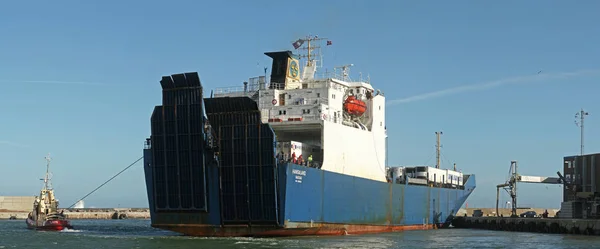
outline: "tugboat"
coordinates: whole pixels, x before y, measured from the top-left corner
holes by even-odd
[[[64,228],[73,229],[69,221],[63,213],[63,211],[59,212],[58,209],[59,201],[55,197],[50,180],[50,163],[51,159],[49,155],[45,157],[47,164],[47,169],[44,180],[44,187],[40,190],[40,195],[35,198],[33,205],[33,211],[29,213],[26,222],[28,229],[43,230],[58,231],[66,229]]]

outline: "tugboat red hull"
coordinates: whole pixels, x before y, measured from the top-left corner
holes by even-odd
[[[25,220],[29,229],[38,230],[55,231],[59,231],[63,230],[67,228],[69,229],[73,229],[72,225],[70,223],[68,220],[48,220],[43,222],[43,225],[36,225],[35,221],[29,218]]]

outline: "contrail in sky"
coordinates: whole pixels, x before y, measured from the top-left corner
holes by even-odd
[[[545,74],[540,71],[536,74],[531,75],[508,78],[476,84],[462,86],[441,90],[400,99],[390,100],[387,104],[388,106],[397,104],[406,103],[422,100],[430,99],[469,91],[482,90],[498,87],[503,85],[528,83],[536,81],[547,80],[551,80],[563,78],[569,78],[592,74],[600,73],[600,69],[596,69],[592,70],[583,70],[571,72],[555,73],[551,73]]]
[[[14,147],[26,148],[30,146],[14,143],[9,141],[1,140],[0,141],[0,145],[6,145]]]
[[[0,80],[0,82],[7,83],[17,83],[21,84],[21,83],[42,84],[53,84],[74,85],[107,85],[102,83],[88,82],[68,81],[61,81],[41,80],[32,80],[28,81],[16,80]]]

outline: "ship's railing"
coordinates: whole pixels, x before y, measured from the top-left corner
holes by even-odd
[[[298,162],[298,160],[294,161],[293,159],[289,158],[289,155],[284,155],[286,156],[282,156],[278,157],[278,164],[282,165],[286,163],[291,163],[302,166],[314,168],[319,169],[321,169],[322,165],[322,162],[318,161],[314,161],[311,163],[308,162],[308,160],[303,160],[302,162]]]
[[[220,87],[215,89],[215,94],[227,94],[244,92],[253,93],[259,90],[266,89],[269,85],[266,81],[266,77],[264,76],[260,76],[256,77],[250,78],[248,82],[244,82],[243,84],[238,86]]]
[[[258,90],[254,90],[254,86],[253,88],[242,86],[234,86],[230,87],[224,87],[216,88],[214,92],[215,95],[219,95],[238,94],[242,94],[246,93],[249,95],[253,94]]]
[[[217,95],[230,95],[240,93],[248,93],[240,95],[251,95],[260,90],[266,89],[268,88],[268,84],[265,76],[259,76],[257,77],[250,78],[248,82],[244,82],[242,85],[236,86],[222,87],[216,88],[214,94]]]
[[[358,78],[347,76],[345,78],[343,72],[333,71],[334,72],[328,71],[324,71],[326,72],[320,72],[315,74],[315,79],[334,79],[349,82],[353,82],[355,81],[360,82],[364,82],[370,84],[370,78],[368,77],[363,77],[361,73]]]
[[[284,90],[286,85],[283,83],[271,82],[273,83],[250,83],[246,85],[239,86],[219,87],[214,90],[214,96],[225,95],[251,95],[260,90],[271,89]],[[297,84],[297,89],[308,89],[323,88],[328,87],[327,81],[317,80],[315,81],[306,82],[298,83],[290,83],[287,85]],[[293,88],[288,87],[288,90],[293,90]]]
[[[244,88],[242,87],[218,87],[220,88],[216,88],[214,92],[216,94],[226,94],[238,92],[243,92],[244,90]]]
[[[221,95],[251,95],[258,91],[259,90],[268,89],[269,85],[261,83],[259,84],[249,84],[246,86],[240,86],[220,87],[215,89],[214,93],[216,96]]]

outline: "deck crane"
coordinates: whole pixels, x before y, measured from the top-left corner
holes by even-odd
[[[511,164],[509,172],[509,179],[505,183],[497,185],[496,211],[497,217],[499,213],[498,207],[500,188],[505,189],[511,197],[512,200],[511,205],[511,217],[517,216],[517,182],[530,183],[558,184],[562,184],[563,182],[560,177],[553,177],[531,176],[525,176],[517,174],[517,161],[511,161]]]

